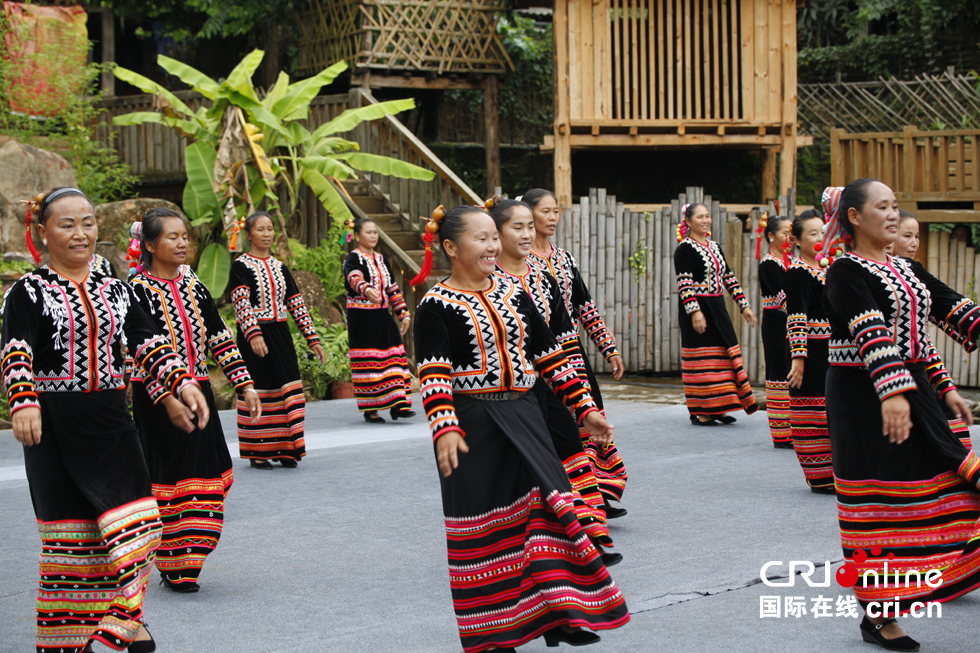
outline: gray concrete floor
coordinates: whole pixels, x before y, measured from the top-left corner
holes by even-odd
[[[235,458],[235,482],[227,502],[225,530],[220,545],[207,561],[198,594],[178,595],[152,582],[144,606],[161,653],[338,651],[343,652],[459,652],[450,597],[438,481],[429,434],[422,418],[380,426],[364,424],[351,399],[309,404],[307,415],[308,455],[297,469],[254,470]],[[797,577],[794,588],[768,587],[758,581],[765,561],[805,560],[839,567],[841,554],[834,498],[810,493],[792,451],[772,449],[764,413],[744,417],[733,426],[702,428],[690,426],[683,406],[657,404],[631,396],[629,401],[611,399],[607,409],[631,478],[623,502],[630,515],[611,523],[611,533],[625,561],[610,570],[632,609],[632,621],[620,630],[601,633],[602,641],[592,651],[868,652],[876,649],[861,641],[856,618],[811,616],[809,600],[849,594],[832,581],[830,588],[811,588]],[[0,653],[33,651],[38,540],[19,446],[8,431],[0,434]],[[971,594],[943,606],[942,618],[903,620],[905,629],[931,652],[978,651],[980,595]],[[808,610],[804,617],[759,618],[760,596],[806,597]],[[233,413],[220,415],[233,453],[237,453]],[[520,650],[545,651],[543,640],[536,640]]]

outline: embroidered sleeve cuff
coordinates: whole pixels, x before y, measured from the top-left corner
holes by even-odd
[[[969,451],[966,457],[959,467],[957,473],[974,486],[980,488],[980,459],[975,452]]]
[[[24,408],[34,407],[40,409],[40,406],[36,392],[30,391],[32,392],[21,392],[10,396],[9,400],[9,407],[11,415]]]
[[[433,432],[433,442],[435,442],[441,437],[446,434],[450,432],[456,432],[465,438],[465,434],[463,430],[457,425],[450,425]]]
[[[684,301],[684,309],[686,314],[690,315],[701,310],[699,304],[696,299],[692,298]]]

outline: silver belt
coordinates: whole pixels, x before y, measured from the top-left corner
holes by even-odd
[[[503,401],[519,399],[526,394],[526,391],[498,391],[494,392],[474,393],[466,393],[462,395],[474,399],[485,401]]]

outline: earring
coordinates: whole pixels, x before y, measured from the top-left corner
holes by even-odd
[[[43,239],[42,240],[42,244],[45,246],[47,246],[47,239],[45,238]]]

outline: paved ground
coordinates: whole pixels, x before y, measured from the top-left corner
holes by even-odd
[[[450,599],[437,475],[428,432],[421,419],[378,426],[364,424],[350,399],[309,405],[307,426],[309,454],[296,470],[254,471],[237,458],[223,541],[205,565],[200,594],[178,595],[152,583],[144,607],[161,652],[459,652]],[[811,588],[797,577],[794,587],[767,587],[759,582],[760,568],[767,561],[805,560],[839,566],[841,555],[833,497],[809,493],[793,452],[771,448],[764,413],[742,418],[733,426],[709,428],[690,427],[684,407],[651,403],[643,399],[668,400],[649,390],[625,386],[604,390],[612,399],[607,408],[631,477],[624,502],[630,515],[612,523],[612,535],[626,560],[611,570],[634,615],[628,626],[605,634],[592,651],[868,652],[878,650],[861,641],[855,618],[811,616],[811,599],[849,594],[838,586]],[[0,436],[0,653],[32,651],[38,542],[19,447],[8,432]],[[977,650],[978,593],[942,606],[942,618],[908,619],[904,627],[932,653]],[[806,616],[760,619],[760,596],[803,597],[808,601]],[[226,433],[234,435],[233,414],[221,414]],[[540,639],[520,650],[545,651]]]

